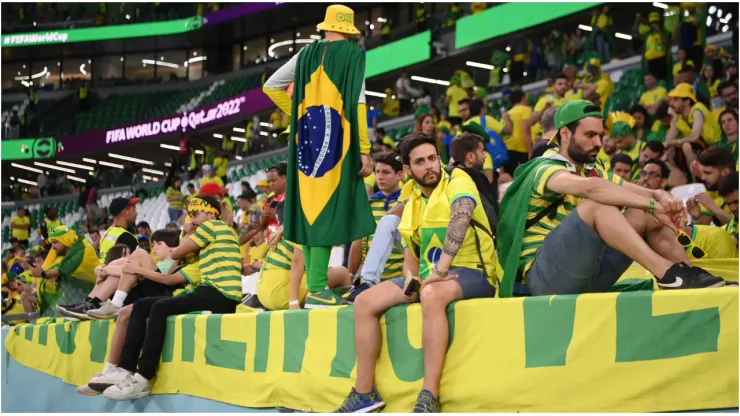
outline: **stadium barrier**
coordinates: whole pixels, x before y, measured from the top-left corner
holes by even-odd
[[[503,299],[481,299],[454,303],[447,308],[451,334],[440,391],[445,412],[646,412],[734,408],[738,407],[738,290],[734,287],[709,290],[649,291]],[[160,369],[153,386],[153,394],[179,393],[252,408],[283,406],[294,409],[329,411],[337,407],[351,388],[355,374],[354,321],[351,307],[224,315],[189,314],[170,318]],[[5,351],[21,364],[73,384],[83,384],[102,367],[116,322],[110,320],[18,325],[7,334]],[[383,345],[376,371],[379,390],[392,412],[409,411],[422,384],[421,309],[419,304],[391,308],[381,320]],[[33,400],[60,400],[42,395]]]

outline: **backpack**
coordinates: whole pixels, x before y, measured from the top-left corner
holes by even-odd
[[[499,168],[509,160],[508,150],[502,139],[500,137],[495,131],[486,127],[486,115],[480,115],[480,124],[487,133],[489,137],[488,141],[485,145],[486,149],[491,156],[494,168]]]
[[[478,235],[478,230],[492,237],[495,246],[495,242],[496,238],[495,234],[498,221],[498,202],[495,191],[496,189],[479,170],[458,165],[459,166],[447,166],[445,169],[449,175],[455,169],[459,169],[465,172],[474,182],[480,196],[480,202],[484,209],[488,222],[489,229],[485,229],[484,225],[472,218],[470,224],[474,230],[475,241],[480,261],[486,275],[488,275],[485,269],[485,264],[480,246],[480,241]]]

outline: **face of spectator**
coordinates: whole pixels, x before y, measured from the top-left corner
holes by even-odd
[[[386,194],[389,194],[397,190],[402,176],[402,171],[396,172],[393,169],[390,165],[384,163],[376,162],[375,167],[376,183],[379,189]]]
[[[463,120],[466,121],[471,117],[468,103],[464,103],[459,105],[459,112]]]
[[[283,194],[285,190],[286,181],[286,177],[279,175],[276,169],[274,169],[269,171],[267,175],[270,189],[277,195]]]
[[[90,233],[90,238],[92,242],[92,245],[97,248],[99,245],[101,237],[99,233],[97,232],[92,232],[94,233]]]
[[[645,126],[645,117],[643,113],[638,111],[635,112],[631,114],[635,120],[635,125],[637,128],[641,128]]]
[[[26,212],[25,208],[19,208],[17,211],[17,215],[18,217],[22,217],[26,216]]]
[[[251,205],[249,201],[247,199],[243,198],[239,198],[238,200],[237,198],[237,204],[240,209],[245,210],[245,211],[249,209]]]
[[[187,189],[189,194],[191,194],[195,192],[195,189],[193,185],[188,185]]]
[[[711,80],[714,76],[713,67],[709,65],[707,65],[703,67],[701,75],[707,80]]]
[[[619,162],[618,162],[613,165],[612,166],[612,170],[615,175],[622,177],[625,181],[629,181],[631,170],[631,166],[625,163]]]
[[[52,208],[49,209],[47,213],[47,217],[52,220],[53,220],[56,218],[57,214],[56,209],[52,207]]]
[[[203,223],[209,220],[216,218],[215,214],[207,213],[200,211],[198,211],[190,214],[191,220],[191,226],[193,230]]]
[[[131,205],[126,208],[123,210],[124,218],[126,218],[128,224],[132,224],[136,222],[137,214],[135,205]]]
[[[664,189],[667,183],[667,178],[663,178],[662,175],[661,167],[655,164],[650,163],[644,166],[639,178],[638,183],[642,187],[653,190]]]
[[[566,144],[568,157],[577,164],[594,163],[602,145],[602,140],[604,129],[602,119],[597,117],[588,117],[580,120],[573,134],[570,130],[564,127],[560,129],[561,139],[561,144]]]
[[[407,171],[420,186],[428,188],[435,188],[441,179],[441,166],[436,147],[431,144],[423,144],[414,148],[409,155],[410,165],[404,167]]]
[[[268,186],[259,186],[258,188],[262,194],[268,194],[270,191],[270,187]]]
[[[701,179],[704,183],[706,188],[711,191],[716,191],[719,180],[731,172],[726,168],[721,170],[717,168],[709,166],[705,166],[700,164],[699,167],[700,167]]]
[[[156,258],[161,261],[166,259],[171,253],[171,249],[165,242],[155,241],[151,248]]]
[[[726,73],[728,79],[733,79],[737,78],[738,74],[738,67],[736,66],[731,66],[727,68]]]
[[[150,230],[148,227],[142,226],[138,226],[137,229],[138,234],[143,234],[149,236],[150,232]]]
[[[421,124],[421,129],[423,133],[430,134],[430,135],[434,133],[434,129],[435,127],[433,119],[431,116],[429,116],[424,118]]]
[[[473,169],[482,170],[486,155],[485,147],[483,143],[479,141],[478,146],[474,152],[471,153],[473,157],[472,164]]]
[[[567,65],[563,70],[563,73],[570,79],[572,79],[576,77],[577,73],[577,68],[571,65]]]
[[[727,195],[723,197],[724,203],[728,205],[730,208],[735,218],[738,218],[738,191],[736,190]]]
[[[569,87],[568,81],[566,79],[560,78],[555,80],[554,89],[557,95],[560,96],[564,96],[567,91],[568,91]]]
[[[51,242],[52,249],[53,248],[59,255],[63,255],[67,253],[68,248],[62,244],[62,243],[57,240],[55,240]]]
[[[722,102],[723,100],[724,105],[733,108],[738,109],[738,89],[733,85],[720,90]]]
[[[657,81],[655,77],[651,74],[646,74],[644,77],[644,81],[647,88],[647,89],[651,89],[655,87],[657,85]]]
[[[679,61],[681,61],[685,60],[687,55],[685,50],[681,48],[679,48],[677,52],[677,57]]]
[[[151,245],[149,240],[139,240],[139,247],[148,252],[152,251],[151,250]]]
[[[43,264],[45,260],[46,259],[42,256],[34,256],[34,267],[41,267]]]
[[[178,178],[179,179],[175,179],[174,184],[174,188],[179,190],[180,189],[182,184],[182,180]]]
[[[723,115],[720,120],[721,127],[725,135],[729,136],[737,134],[738,130],[738,122],[736,118],[733,114],[727,114]]]
[[[635,143],[634,136],[630,135],[626,135],[628,136],[614,137],[612,138],[615,139],[615,140],[617,148],[621,150],[627,150],[631,149],[634,145]]]
[[[670,107],[678,114],[683,114],[683,113],[686,108],[686,102],[683,98],[677,97],[671,97],[669,103]]]
[[[662,152],[656,152],[647,147],[646,147],[640,152],[638,162],[640,167],[644,167],[646,162],[651,159],[658,159],[662,156]]]

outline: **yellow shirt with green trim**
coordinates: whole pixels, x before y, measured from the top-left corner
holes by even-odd
[[[652,105],[657,104],[662,101],[667,94],[667,90],[662,86],[658,86],[650,90],[643,92],[640,97],[639,103],[644,106],[648,106]]]
[[[597,160],[596,158],[595,166],[601,170],[606,171],[611,171],[611,166],[610,161],[612,155],[607,154],[602,146],[597,155]]]
[[[370,205],[376,224],[377,225],[383,217],[396,203],[401,193],[400,189],[390,195],[386,195],[381,191],[377,192],[369,197]],[[403,266],[404,258],[402,248],[394,246],[390,256],[386,262],[385,267],[381,276],[381,280],[402,276],[403,274]],[[362,261],[364,262],[373,240],[374,234],[362,238]]]
[[[184,287],[177,289],[173,292],[173,296],[177,296],[189,293],[193,291],[202,280],[202,277],[200,269],[199,262],[193,262],[186,265],[178,271],[184,276],[187,281],[187,283]]]
[[[482,224],[489,224],[483,207],[480,203],[480,197],[475,183],[464,171],[456,169],[450,174],[443,170],[441,179],[429,199],[425,198],[418,187],[414,189],[409,200],[405,205],[400,225],[398,229],[403,239],[404,247],[408,247],[415,258],[419,259],[419,277],[425,279],[430,273],[433,266],[438,262],[442,252],[451,213],[451,207],[457,199],[465,197],[472,198],[475,202],[472,219]],[[492,237],[481,230],[476,230],[471,226],[467,229],[463,242],[449,267],[463,267],[482,270],[480,258],[482,256],[489,283],[498,287],[498,280],[496,276],[495,249]],[[481,252],[479,253],[476,243],[476,233],[480,243]]]
[[[526,153],[527,149],[524,140],[524,121],[530,118],[533,111],[529,106],[517,104],[508,111],[512,124],[512,134],[504,139],[505,144],[508,150],[517,152]]]
[[[666,57],[666,47],[665,40],[662,34],[658,31],[651,31],[645,38],[645,47],[644,58],[647,60],[652,60]]]
[[[711,225],[703,225],[695,224],[691,226],[693,230],[692,237],[695,245],[701,248],[706,254],[704,259],[738,258],[738,249],[733,238],[725,229]],[[692,250],[687,247],[687,255],[692,260],[697,260],[693,255]]]
[[[216,287],[224,296],[240,303],[242,297],[241,268],[241,259],[238,238],[234,230],[221,220],[210,220],[203,223],[189,237],[200,247],[199,264],[202,280],[201,284]]]
[[[704,120],[701,133],[701,138],[707,145],[711,146],[718,142],[722,133],[718,121],[711,113],[704,104],[697,102],[691,109],[688,119],[685,119],[682,114],[678,119],[684,121],[689,128],[689,132],[686,133],[679,128],[684,135],[690,134],[694,124],[694,115],[697,110],[702,113]]]
[[[522,250],[520,256],[519,269],[524,277],[535,260],[537,250],[541,247],[547,234],[560,224],[584,198],[578,196],[566,195],[563,201],[558,207],[555,217],[551,220],[548,215],[544,217],[524,232]],[[543,163],[533,172],[535,178],[531,195],[529,201],[529,207],[527,215],[527,220],[534,218],[540,211],[548,207],[562,195],[551,191],[546,188],[546,184],[554,174],[563,171],[576,174],[576,167],[566,159],[557,153],[557,149],[547,150],[544,156],[549,159],[549,163]],[[600,177],[621,185],[623,181],[622,178],[608,171],[594,168]],[[589,170],[584,168],[581,175],[585,177],[588,176]]]
[[[537,102],[534,108],[534,112],[543,112],[545,108],[548,101],[553,101],[552,107],[558,107],[563,105],[565,101],[565,97],[559,97],[554,94],[547,94],[540,98]],[[542,133],[542,129],[539,120],[536,124],[532,125],[530,129],[531,135],[532,140],[534,141],[537,135]]]
[[[723,227],[724,230],[732,236],[735,240],[736,245],[737,245],[738,233],[738,221],[737,217],[733,216],[731,220]]]

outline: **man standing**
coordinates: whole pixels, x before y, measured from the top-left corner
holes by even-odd
[[[579,100],[565,103],[555,115],[557,133],[550,141],[560,146],[521,167],[501,203],[501,216],[497,232],[500,262],[504,269],[500,295],[506,297],[527,291],[535,295],[573,294],[608,291],[634,260],[656,276],[658,286],[664,289],[697,288],[724,286],[724,281],[699,268],[691,267],[685,252],[676,240],[676,232],[685,223],[686,212],[681,201],[662,190],[654,191],[626,182],[612,174],[595,171],[592,167],[601,144],[604,131],[601,109],[589,101]],[[628,208],[623,214],[621,207]],[[642,239],[647,234],[647,243]]]
[[[126,245],[131,253],[138,247],[138,241],[131,227],[135,224],[137,215],[136,206],[140,199],[138,198],[126,198],[120,197],[114,199],[109,206],[109,211],[113,218],[113,223],[105,232],[101,238],[99,248],[99,263],[103,264],[111,247],[120,244]]]
[[[31,225],[30,217],[27,214],[26,208],[20,207],[17,211],[17,215],[12,217],[10,221],[10,225],[12,238],[16,238],[21,246],[24,248],[29,248],[29,237]]]
[[[316,27],[325,31],[325,40],[312,43],[304,48],[271,76],[264,86],[265,93],[291,117],[289,145],[288,182],[285,209],[284,235],[287,240],[303,245],[309,293],[304,301],[307,308],[325,307],[339,304],[339,296],[327,288],[328,264],[332,246],[344,244],[371,234],[375,227],[362,179],[372,173],[372,163],[369,155],[370,145],[367,135],[366,104],[364,89],[365,51],[348,38],[360,32],[354,27],[354,10],[342,5],[331,5],[327,9],[324,21]],[[282,89],[294,81],[293,101]]]
[[[404,266],[406,277],[395,278],[372,287],[357,297],[354,304],[355,328],[355,346],[357,353],[357,375],[355,385],[337,412],[367,412],[383,408],[385,404],[374,384],[376,364],[381,345],[380,316],[392,306],[422,300],[422,343],[424,359],[424,383],[413,410],[420,413],[440,412],[439,385],[449,338],[449,323],[445,312],[448,305],[455,300],[494,297],[497,280],[492,231],[475,184],[463,169],[453,169],[450,174],[442,170],[434,137],[416,131],[404,138],[401,149],[405,172],[411,176],[417,185],[405,206],[399,229],[405,243]],[[459,157],[466,161],[476,160],[482,162],[485,152],[483,142],[476,136],[463,134],[452,142],[473,136],[477,145],[475,151]]]

